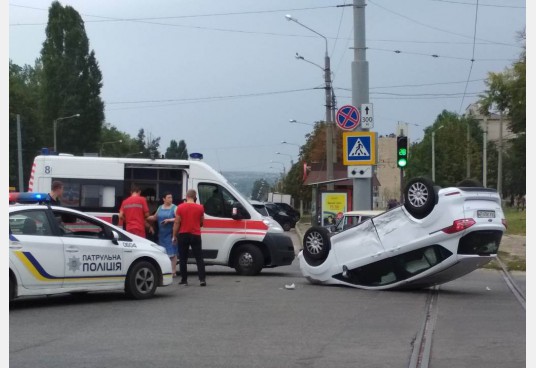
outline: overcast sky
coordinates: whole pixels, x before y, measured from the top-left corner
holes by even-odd
[[[91,49],[95,52],[103,77],[102,99],[105,103],[106,121],[134,137],[141,127],[152,137],[161,137],[161,151],[165,151],[171,139],[186,141],[189,152],[202,152],[207,162],[220,171],[278,171],[288,170],[291,158],[296,161],[299,147],[313,127],[308,125],[325,118],[325,103],[323,67],[325,48],[324,39],[296,23],[287,21],[284,16],[289,13],[301,23],[327,37],[338,107],[351,103],[351,63],[353,59],[353,13],[348,0],[273,0],[269,1],[221,0],[154,0],[150,1],[130,0],[68,0],[60,4],[72,6],[83,18]],[[370,102],[374,106],[375,130],[380,134],[394,133],[398,122],[408,122],[410,142],[422,139],[424,128],[431,125],[443,109],[461,114],[485,89],[484,80],[489,72],[501,72],[517,59],[522,49],[517,34],[525,28],[526,12],[524,0],[368,0],[366,10],[366,41],[369,66]],[[32,0],[10,0],[9,5],[9,58],[18,65],[31,64],[39,57],[44,39],[50,1]],[[295,59],[296,52],[312,63]],[[305,124],[291,124],[288,119],[294,119]]]

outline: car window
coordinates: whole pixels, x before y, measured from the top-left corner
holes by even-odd
[[[49,221],[45,210],[30,210],[26,211],[22,211],[13,213],[10,213],[9,222],[10,232],[16,235],[28,235],[49,236],[53,235]]]
[[[55,210],[54,215],[60,228],[60,232],[61,236],[73,237],[96,238],[106,238],[106,226],[90,218],[69,212],[66,212]]]

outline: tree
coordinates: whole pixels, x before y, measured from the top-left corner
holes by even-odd
[[[40,70],[27,65],[22,67],[15,64],[10,60],[9,65],[9,185],[17,187],[19,191],[24,191],[27,187],[19,188],[18,167],[17,120],[17,115],[19,115],[21,128],[22,160],[23,176],[22,181],[25,187],[28,182],[31,166],[35,155],[43,145],[42,135],[34,133],[40,131],[39,116],[39,76]]]
[[[251,196],[252,201],[253,200],[264,201],[268,199],[268,193],[270,189],[270,185],[264,178],[262,179],[256,180],[253,185]]]
[[[170,159],[187,159],[188,157],[188,152],[186,146],[186,144],[184,140],[180,140],[178,144],[176,140],[171,140],[170,142],[170,146],[168,147],[166,151],[165,158]]]
[[[524,51],[518,60],[511,67],[506,69],[501,73],[489,73],[486,81],[487,89],[485,94],[480,98],[481,113],[489,115],[491,111],[496,111],[509,120],[508,127],[516,136],[497,148],[504,154],[502,166],[503,170],[503,180],[502,193],[503,197],[522,195],[526,194],[526,55]],[[525,41],[525,33],[521,32],[521,38]]]
[[[141,128],[138,133],[137,138],[134,144],[136,151],[134,152],[141,152],[140,155],[141,157],[152,158],[160,158],[159,146],[160,144],[160,137],[155,138],[153,139],[151,135],[148,137],[145,136],[145,132],[143,128]]]
[[[80,117],[61,121],[57,125],[57,134],[58,150],[78,154],[86,152],[98,152],[102,125],[104,121],[104,105],[100,97],[102,82],[102,76],[96,60],[94,51],[89,52],[89,42],[85,31],[84,22],[76,10],[70,6],[63,7],[58,1],[54,1],[49,9],[49,17],[46,29],[46,36],[41,53],[42,75],[40,93],[40,107],[44,133],[48,131],[49,143],[53,142],[53,123],[55,119],[80,113]]]
[[[481,158],[483,133],[477,122],[473,117],[459,116],[455,113],[444,110],[436,119],[433,125],[425,130],[425,134],[421,142],[412,145],[409,150],[409,162],[405,172],[406,178],[411,178],[419,176],[425,176],[431,178],[432,158],[432,133],[435,132],[435,183],[441,187],[451,186],[467,178],[467,162],[468,152],[471,165],[471,175],[473,179],[480,177],[482,172]],[[467,141],[467,134],[469,130],[469,141]],[[469,152],[465,149],[469,146]]]

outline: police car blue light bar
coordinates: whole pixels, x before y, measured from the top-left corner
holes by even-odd
[[[50,198],[48,193],[26,192],[10,192],[9,195],[9,203],[38,203],[49,202]]]

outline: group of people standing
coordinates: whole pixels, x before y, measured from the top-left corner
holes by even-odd
[[[179,267],[181,279],[178,285],[188,285],[187,264],[188,255],[190,247],[197,264],[200,286],[206,286],[205,266],[202,254],[201,229],[204,219],[204,207],[197,203],[197,194],[195,190],[191,189],[187,191],[186,198],[183,202],[177,206],[173,202],[173,195],[168,192],[164,193],[162,199],[163,203],[159,206],[154,214],[150,216],[148,204],[145,197],[141,196],[141,188],[134,183],[131,188],[131,196],[125,199],[121,205],[119,216],[124,223],[127,231],[142,237],[146,237],[146,226],[148,224],[149,233],[154,233],[155,224],[158,228],[158,243],[165,248],[171,262],[173,277],[176,276],[177,256],[179,261]]]

